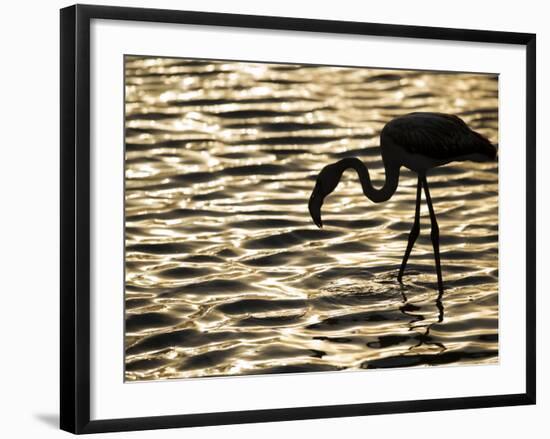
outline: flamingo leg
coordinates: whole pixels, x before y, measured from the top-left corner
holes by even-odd
[[[439,246],[439,229],[434,211],[430,194],[427,182],[425,175],[422,179],[422,185],[423,185],[430,216],[431,224],[431,238],[433,246],[435,259],[439,294],[438,299],[440,303],[443,292],[443,283],[441,270],[441,266]]]
[[[418,178],[417,187],[415,215],[413,225],[409,234],[407,246],[397,278],[399,283],[402,283],[402,278],[411,252],[415,242],[419,234],[420,226],[420,211],[421,195],[422,183],[420,177]]]

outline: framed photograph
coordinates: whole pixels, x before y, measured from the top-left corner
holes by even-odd
[[[535,404],[535,34],[196,12],[77,5],[61,10],[61,428],[74,433],[87,433]]]

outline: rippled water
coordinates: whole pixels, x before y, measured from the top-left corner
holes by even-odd
[[[148,380],[208,376],[498,362],[498,163],[453,163],[428,174],[440,229],[443,274],[446,290],[439,307],[427,208],[422,206],[421,234],[411,256],[402,287],[395,281],[414,215],[416,175],[403,169],[398,190],[391,200],[377,205],[364,198],[355,172],[347,170],[340,185],[323,206],[324,229],[316,229],[309,216],[306,204],[320,168],[345,156],[356,156],[367,162],[376,185],[384,179],[378,145],[381,127],[395,116],[414,111],[452,112],[496,143],[498,132],[498,91],[496,75],[464,74],[135,57],[126,57],[126,380]]]

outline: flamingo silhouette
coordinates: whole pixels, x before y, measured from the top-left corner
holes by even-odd
[[[414,221],[408,238],[408,242],[397,278],[400,284],[413,246],[419,234],[420,226],[420,212],[421,192],[423,187],[430,215],[431,227],[431,238],[434,254],[440,301],[443,291],[439,245],[439,230],[426,177],[428,171],[433,168],[447,164],[453,161],[466,161],[483,162],[496,160],[497,148],[488,141],[485,137],[469,128],[465,122],[457,116],[443,113],[416,112],[395,118],[385,125],[380,136],[380,145],[385,174],[385,184],[378,190],[372,185],[367,167],[362,161],[354,157],[345,158],[335,163],[325,166],[320,172],[309,200],[309,212],[314,222],[318,227],[322,228],[321,207],[326,196],[333,192],[338,184],[344,171],[350,168],[354,168],[359,177],[364,195],[376,203],[387,201],[392,197],[398,187],[400,168],[403,166],[413,171],[418,175]]]

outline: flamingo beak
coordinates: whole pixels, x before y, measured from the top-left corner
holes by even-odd
[[[320,192],[318,183],[316,185],[310,197],[308,205],[309,211],[314,223],[320,228],[322,228],[321,209],[323,202],[323,198]]]

